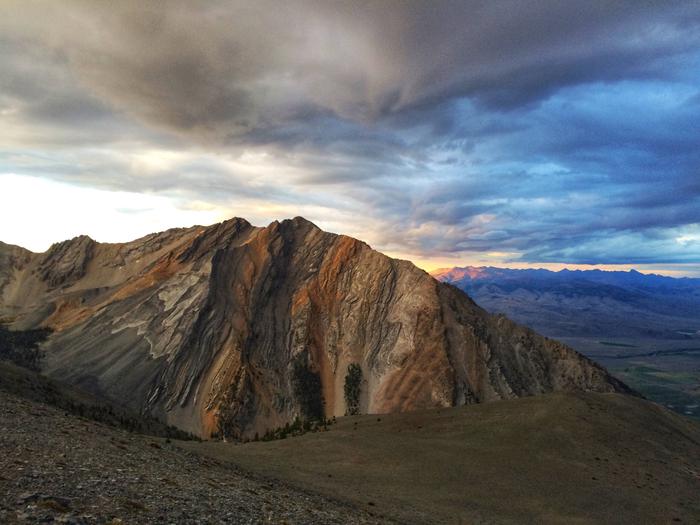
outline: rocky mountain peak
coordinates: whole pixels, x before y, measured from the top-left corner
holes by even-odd
[[[296,227],[311,229],[320,230],[320,228],[312,222],[301,216],[297,216],[292,219],[285,219],[282,223],[292,223]]]
[[[68,240],[54,244],[42,255],[38,270],[41,279],[51,288],[70,285],[85,275],[87,265],[92,256],[96,241],[85,235],[81,235]]]
[[[202,435],[251,436],[299,418],[343,415],[350,405],[365,413],[393,412],[524,396],[557,390],[625,391],[625,387],[575,351],[504,319],[491,317],[455,287],[440,283],[409,262],[391,259],[353,238],[324,232],[300,216],[261,228],[237,218],[207,227],[171,230],[123,244],[99,244],[84,236],[56,245],[45,254],[32,254],[24,272],[3,263],[8,285],[0,292],[0,317],[12,319],[16,327],[48,326],[54,330],[46,344],[45,372]],[[355,371],[357,399],[346,400],[345,386],[351,366]]]

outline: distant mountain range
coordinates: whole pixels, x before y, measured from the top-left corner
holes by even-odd
[[[563,270],[555,272],[543,269],[512,269],[468,266],[437,270],[431,274],[439,280],[454,285],[467,293],[481,306],[493,313],[502,313],[547,335],[554,337],[631,337],[683,339],[695,337],[700,329],[700,279],[671,277],[653,274],[644,274],[634,270],[628,272],[593,270]]]

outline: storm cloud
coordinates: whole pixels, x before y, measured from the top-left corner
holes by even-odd
[[[285,2],[5,2],[0,9],[0,126],[0,171],[114,191],[135,191],[175,198],[184,207],[197,203],[265,222],[281,213],[302,214],[326,227],[365,238],[380,249],[425,259],[498,252],[504,261],[603,264],[684,264],[700,262],[700,8],[694,2],[330,2],[312,0]]]

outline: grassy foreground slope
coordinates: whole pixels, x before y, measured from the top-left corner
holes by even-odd
[[[423,412],[342,418],[330,431],[272,442],[237,445],[222,442],[182,443],[184,447],[223,460],[227,460],[256,473],[284,480],[333,498],[349,501],[386,517],[414,523],[699,523],[700,515],[700,425],[645,400],[617,394],[552,394],[522,399]]]

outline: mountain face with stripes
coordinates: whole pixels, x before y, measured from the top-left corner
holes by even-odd
[[[216,434],[236,439],[263,433],[295,420],[345,415],[350,405],[361,413],[384,413],[485,402],[557,391],[624,392],[628,389],[599,366],[567,347],[500,316],[491,316],[456,287],[440,282],[407,261],[388,258],[357,239],[325,232],[300,217],[257,228],[239,217],[207,227],[168,230],[122,244],[101,244],[83,235],[54,245],[45,253],[32,253],[22,248],[0,243],[0,321],[15,331],[47,326],[53,331],[43,345],[42,372],[51,377],[82,388],[205,437]],[[348,400],[346,383],[353,379],[355,398]]]

